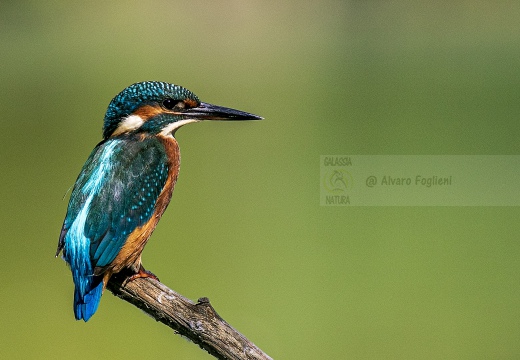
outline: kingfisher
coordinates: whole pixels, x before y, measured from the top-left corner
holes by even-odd
[[[126,280],[132,280],[139,277],[156,277],[151,273],[145,270],[141,262],[142,251],[169,203],[180,170],[180,150],[174,134],[183,125],[204,120],[259,120],[263,118],[246,112],[202,102],[195,94],[183,87],[166,82],[148,81],[132,84],[112,99],[105,114],[103,126],[103,140],[97,144],[83,166],[73,188],[57,246],[56,257],[63,251],[63,257],[70,267],[75,288],[73,306],[76,320],[88,321],[97,309],[103,292],[112,275],[127,268],[133,275]]]

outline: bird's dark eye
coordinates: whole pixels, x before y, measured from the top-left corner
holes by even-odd
[[[166,109],[171,110],[175,109],[179,110],[184,109],[184,103],[185,102],[176,100],[169,98],[166,99],[162,101],[164,102],[162,104]]]

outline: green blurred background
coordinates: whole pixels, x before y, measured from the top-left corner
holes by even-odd
[[[144,252],[143,263],[170,287],[192,299],[208,295],[220,315],[275,359],[520,359],[519,207],[319,207],[319,155],[424,154],[443,155],[520,154],[520,3],[476,1],[409,2],[405,1],[188,1],[131,2],[4,1],[0,2],[1,220],[3,231],[1,253],[0,358],[147,358],[208,359],[212,357],[106,291],[97,314],[87,324],[73,320],[72,305],[73,286],[69,270],[54,254],[68,199],[64,197],[94,145],[101,139],[102,118],[110,99],[130,83],[146,80],[168,81],[185,86],[206,101],[264,115],[265,121],[242,123],[203,123],[184,127],[176,134],[182,150],[182,169],[172,203]]]

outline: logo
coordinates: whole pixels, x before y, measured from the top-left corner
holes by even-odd
[[[349,156],[334,156],[321,156],[320,163],[320,205],[329,206],[340,206],[350,205],[350,193],[354,185],[354,181],[350,171],[353,165],[352,158]]]
[[[324,172],[323,183],[324,186],[327,191],[334,194],[343,193],[352,188],[353,184],[353,178],[349,172],[341,168],[330,168]]]

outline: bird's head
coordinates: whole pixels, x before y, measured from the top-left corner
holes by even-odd
[[[104,120],[103,135],[105,139],[114,136],[136,132],[144,132],[152,134],[161,134],[165,136],[172,134],[182,125],[203,120],[258,120],[263,118],[256,115],[233,109],[201,102],[195,94],[180,86],[164,82],[149,81],[132,84],[113,98],[107,110]]]

